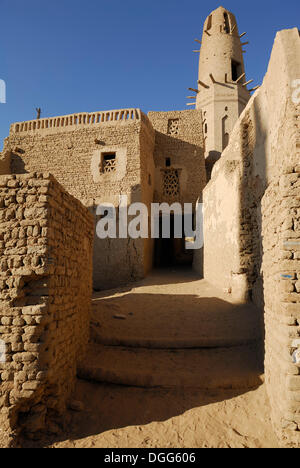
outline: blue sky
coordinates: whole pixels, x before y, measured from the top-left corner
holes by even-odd
[[[265,74],[276,31],[287,28],[299,26],[300,12],[300,0],[271,1],[245,0],[208,1],[194,0],[81,0],[0,0],[1,16],[0,79],[5,80],[7,87],[7,104],[0,104],[0,149],[4,138],[8,135],[10,123],[35,118],[35,107],[42,107],[42,117],[73,113],[132,107],[139,107],[145,112],[156,110],[186,109],[187,87],[195,87],[197,78],[198,56],[191,51],[198,47],[193,38],[201,38],[203,23],[208,14],[221,4],[236,15],[240,32],[246,31],[249,43],[245,57],[247,76],[259,84]]]

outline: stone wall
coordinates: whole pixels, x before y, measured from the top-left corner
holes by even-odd
[[[299,436],[300,390],[300,365],[292,362],[294,338],[298,336],[298,320],[300,296],[298,285],[299,271],[297,245],[300,239],[299,222],[299,200],[300,195],[299,174],[299,110],[294,82],[299,79],[300,61],[300,45],[299,30],[291,29],[277,34],[267,73],[261,88],[252,97],[230,136],[230,143],[213,169],[212,178],[204,192],[205,222],[204,271],[206,279],[229,292],[239,301],[252,300],[265,311],[266,356],[265,361],[267,388],[272,405],[274,424],[283,442],[295,445],[300,442]]]
[[[47,171],[54,175],[67,191],[81,201],[94,214],[95,224],[100,220],[95,211],[100,203],[111,203],[118,208],[120,194],[128,196],[128,203],[146,201],[153,196],[153,186],[147,191],[149,174],[154,185],[153,149],[154,145],[154,132],[146,116],[138,108],[88,114],[77,114],[13,124],[9,136],[5,142],[5,151],[11,152],[11,173],[20,173],[38,171]],[[95,289],[107,289],[134,280],[142,278],[152,265],[151,243],[140,239],[99,239],[95,234],[94,253],[94,268],[93,277]],[[116,167],[113,172],[104,173],[100,170],[102,154],[116,152]]]
[[[57,428],[55,423],[63,411],[75,383],[77,361],[83,356],[89,335],[89,320],[92,286],[92,258],[93,224],[92,217],[86,208],[63,189],[51,175],[30,173],[23,175],[0,176],[0,247],[1,252],[0,269],[0,337],[5,346],[5,362],[0,362],[0,393],[1,441],[3,434],[16,429],[24,431],[28,436],[35,437],[40,431],[55,432]]]
[[[7,151],[6,152],[0,153],[0,175],[10,174],[11,170],[11,153]]]
[[[270,399],[275,427],[282,443],[291,446],[300,445],[300,280],[300,165],[293,167],[287,167],[284,174],[270,184],[263,197],[262,206],[263,217],[262,222],[263,246],[264,251],[262,268],[264,283],[265,313],[266,343],[265,369],[267,389]]]

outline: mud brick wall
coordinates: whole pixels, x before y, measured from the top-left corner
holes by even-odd
[[[17,427],[31,437],[44,430],[50,432],[55,428],[55,422],[63,411],[74,385],[77,361],[83,356],[89,335],[89,321],[92,285],[92,258],[93,222],[91,214],[80,202],[68,194],[50,174],[31,173],[23,175],[13,175],[0,177],[0,317],[0,338],[6,347],[5,362],[0,363],[0,419],[7,433]]]
[[[75,114],[67,116],[12,124],[9,137],[5,141],[4,150],[11,155],[10,173],[17,173],[49,171],[67,191],[90,209],[94,216],[95,227],[100,218],[96,213],[97,206],[101,203],[110,203],[118,207],[120,194],[128,196],[128,203],[152,201],[154,188],[154,165],[153,161],[154,131],[147,117],[138,109],[127,109],[91,114]],[[150,242],[139,239],[100,239],[94,234],[94,261],[93,282],[95,290],[111,288],[133,280],[141,279],[152,266],[152,250]],[[110,173],[101,173],[100,167],[102,154],[116,152],[116,170]]]
[[[298,243],[300,238],[299,219],[299,208],[300,188],[299,182],[300,134],[299,106],[294,98],[295,94],[294,82],[299,78],[300,62],[300,40],[298,28],[279,32],[276,37],[267,73],[261,87],[252,97],[230,136],[230,143],[214,167],[211,180],[204,191],[205,230],[204,241],[204,272],[206,279],[217,286],[225,289],[238,301],[252,300],[262,311],[266,339],[265,358],[266,386],[271,401],[274,425],[283,444],[297,447],[300,443],[299,419],[300,407],[299,367],[293,362],[291,355],[300,344],[293,349],[293,340],[299,336],[299,274]]]
[[[0,152],[0,175],[10,174],[11,172],[11,153],[9,152]]]
[[[270,185],[265,193],[262,203],[263,213],[262,225],[263,229],[263,247],[264,251],[262,268],[264,281],[266,344],[266,356],[265,360],[266,376],[266,382],[271,403],[275,428],[283,444],[290,446],[297,446],[300,442],[300,228],[300,166],[287,168],[284,174]],[[299,363],[293,361],[293,354],[299,348]]]
[[[155,130],[155,148],[154,152],[155,174],[155,186],[154,201],[159,203],[177,201],[181,203],[192,203],[195,207],[195,204],[200,197],[202,202],[202,191],[206,184],[206,174],[204,152],[204,139],[202,125],[202,113],[198,110],[188,110],[186,111],[150,112],[148,116]],[[163,175],[163,171],[167,169],[166,164],[166,158],[169,158],[171,164],[170,169],[177,169],[180,171],[179,194],[177,197],[168,197],[164,192]]]
[[[262,257],[262,213],[261,200],[267,187],[283,172],[297,161],[297,140],[299,131],[297,124],[297,110],[292,98],[294,91],[292,84],[297,77],[300,65],[300,40],[298,30],[294,29],[277,33],[267,73],[261,87],[252,97],[230,136],[230,141],[221,158],[215,165],[212,174],[212,178],[204,189],[205,231],[204,274],[209,281],[231,292],[239,300],[253,299],[256,304],[263,306],[263,279],[260,273]]]
[[[158,203],[166,202],[170,204],[177,202],[181,203],[182,207],[186,203],[192,203],[194,210],[198,200],[202,204],[202,193],[207,181],[205,164],[204,149],[205,144],[204,140],[202,112],[199,110],[188,110],[184,111],[150,112],[148,116],[155,130],[155,146],[154,153],[155,175],[155,182],[154,201]],[[177,171],[179,179],[178,193],[174,195],[166,194],[164,181],[165,171]],[[193,250],[193,266],[195,271],[201,276],[203,275],[203,249]],[[168,157],[170,161],[170,166],[166,167],[166,160]]]

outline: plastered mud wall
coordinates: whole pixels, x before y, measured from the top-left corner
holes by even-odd
[[[52,176],[46,173],[31,173],[23,175],[0,176],[0,249],[1,253],[0,268],[0,338],[3,345],[0,366],[0,411],[1,427],[0,440],[17,430],[31,437],[39,436],[42,431],[55,432],[75,382],[77,361],[83,357],[89,336],[89,322],[92,287],[92,259],[93,221],[90,213],[80,202],[65,192]]]
[[[193,110],[185,111],[150,112],[148,116],[155,130],[155,148],[154,152],[155,174],[155,186],[154,201],[159,203],[177,201],[181,203],[191,203],[195,206],[196,201],[201,197],[203,189],[206,183],[206,175],[204,153],[204,142],[202,124],[202,115],[201,111]],[[178,170],[180,177],[179,190],[177,195],[170,196],[166,193],[164,185],[164,172],[167,170]],[[166,165],[166,159],[169,159],[170,165]]]
[[[231,134],[229,145],[223,153],[221,159],[214,167],[211,180],[204,191],[205,221],[204,271],[206,279],[217,286],[224,288],[238,301],[252,300],[265,311],[266,354],[265,359],[266,383],[272,406],[274,424],[283,443],[295,446],[300,443],[300,397],[300,365],[293,361],[292,355],[296,349],[294,340],[299,334],[299,312],[300,304],[298,245],[300,241],[299,218],[300,185],[299,180],[299,106],[295,90],[295,80],[300,79],[300,41],[298,29],[280,31],[276,37],[267,73],[262,86],[251,99]]]
[[[154,201],[158,203],[165,202],[171,204],[178,201],[183,207],[185,203],[192,203],[194,211],[198,200],[202,204],[202,193],[206,183],[206,173],[204,151],[204,142],[202,118],[202,112],[199,110],[189,110],[185,111],[150,112],[148,116],[155,130],[155,146],[154,153],[155,175],[155,182]],[[194,268],[202,277],[203,273],[203,249],[193,250],[193,262]],[[168,186],[165,181],[169,174],[170,182]]]
[[[128,204],[134,202],[148,202],[153,199],[154,183],[154,165],[153,160],[154,132],[148,119],[139,109],[127,109],[90,114],[77,114],[14,124],[11,127],[10,136],[6,139],[4,151],[11,153],[10,171],[17,174],[34,171],[47,171],[54,175],[67,191],[81,201],[94,215],[95,227],[100,218],[96,214],[97,206],[102,203],[111,203],[118,208],[120,194],[128,196]],[[129,281],[140,279],[152,266],[152,244],[145,240],[119,239],[99,239],[95,234],[93,283],[95,289],[107,289]],[[116,166],[114,171],[107,173],[101,171],[102,154],[116,153]]]

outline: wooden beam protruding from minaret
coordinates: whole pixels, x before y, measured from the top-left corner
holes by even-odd
[[[192,88],[188,88],[189,91],[193,91],[198,94],[199,92],[199,90]]]
[[[236,81],[236,83],[238,83],[245,77],[246,73],[243,73]]]
[[[243,33],[239,36],[240,39],[248,33],[245,32]]]
[[[245,87],[249,84],[253,82],[255,80],[252,80],[254,79],[250,80],[247,82],[241,85],[244,87]]]
[[[203,87],[207,89],[209,89],[209,86],[202,82],[203,81],[198,80],[198,84],[199,84]]]
[[[192,103],[188,103],[185,105],[189,106],[196,105],[196,102]]]
[[[200,50],[193,50],[194,53],[200,53]]]
[[[250,44],[249,43],[249,41],[245,42],[240,44],[243,46]]]
[[[261,87],[259,86],[257,86],[249,90],[249,92],[255,91]]]
[[[196,43],[197,41],[199,44],[203,44],[202,43],[199,39],[196,38],[194,39]]]

